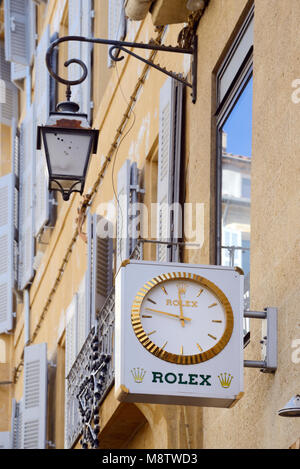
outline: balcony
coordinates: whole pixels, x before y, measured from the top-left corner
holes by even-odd
[[[91,330],[67,377],[66,387],[65,424],[65,448],[72,448],[81,434],[83,448],[89,444],[93,447],[98,447],[99,419],[99,409],[102,402],[113,385],[114,377],[113,343],[115,312],[115,292],[112,290],[97,318],[96,324]]]
[[[91,330],[71,369],[66,379],[65,410],[65,448],[72,448],[76,443],[79,437],[82,436],[81,443],[83,448],[91,447],[98,448],[98,435],[100,430],[99,423],[99,412],[100,406],[114,384],[114,363],[113,350],[115,315],[115,292],[113,288],[103,307],[97,317],[95,326]],[[143,259],[143,243],[137,243],[131,255],[132,259]]]

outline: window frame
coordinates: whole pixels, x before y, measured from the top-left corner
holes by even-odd
[[[235,74],[233,72],[231,81],[221,100],[220,97],[220,88],[221,80],[225,73],[229,68],[234,55],[241,52],[239,47],[248,31],[248,27],[253,27],[254,9],[254,5],[249,12],[233,42],[229,50],[216,75],[216,89],[217,93],[215,118],[216,140],[216,174],[215,181],[216,185],[215,220],[215,260],[217,265],[222,265],[222,134],[221,129],[222,129],[249,82],[253,76],[253,44],[248,43],[249,48],[245,54],[239,58],[239,66]],[[246,319],[244,339],[244,347],[248,345],[250,339],[249,320]]]
[[[217,150],[216,185],[217,189],[216,204],[216,261],[218,265],[221,265],[222,228],[222,142],[221,129],[225,124],[235,106],[249,82],[253,76],[253,59],[252,55],[248,60],[242,73],[232,89],[230,94],[224,104],[224,109],[222,109],[217,117],[216,129],[217,135],[216,134]]]

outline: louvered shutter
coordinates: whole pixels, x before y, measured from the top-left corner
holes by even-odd
[[[88,122],[91,118],[91,108],[92,104],[91,99],[92,68],[91,60],[92,48],[92,43],[81,43],[81,59],[86,65],[88,69],[88,75],[85,81],[81,85],[81,112],[88,114]],[[92,37],[92,0],[84,0],[84,8],[82,9],[81,28],[81,35],[85,37]]]
[[[19,168],[20,172],[19,197],[19,276],[18,280],[19,290],[23,290],[31,280],[33,276],[34,242],[33,230],[34,228],[33,193],[33,187],[35,171],[34,161],[35,141],[34,137],[36,129],[35,122],[34,109],[32,105],[27,113],[25,118],[21,125],[20,134],[20,155]]]
[[[44,449],[46,445],[46,423],[47,401],[47,343],[42,343],[24,348],[24,395],[22,445],[22,449]]]
[[[13,203],[14,201],[13,221],[14,225],[13,230],[14,235],[13,242],[13,271],[14,275],[13,280],[14,288],[17,289],[18,279],[18,271],[19,261],[18,254],[19,246],[18,248],[19,238],[19,135],[15,120],[13,118],[12,127],[12,154],[11,158],[12,164],[12,174],[13,182],[14,198]]]
[[[20,81],[24,79],[27,75],[29,70],[28,66],[11,62],[11,80],[16,86],[20,86]]]
[[[20,64],[26,65],[30,65],[33,48],[34,37],[35,33],[35,4],[30,0],[4,0],[5,28],[5,52],[6,60]]]
[[[124,5],[124,0],[109,0],[108,9],[108,39],[115,40],[123,40],[125,36],[126,32],[126,21]],[[108,67],[110,67],[113,62],[108,54]]]
[[[13,261],[14,220],[13,218],[14,208],[14,179],[12,174],[9,174],[0,178],[0,333],[2,333],[12,329],[13,325],[13,288],[14,284]]]
[[[160,96],[159,143],[157,197],[158,206],[157,225],[157,239],[166,242],[176,242],[181,235],[181,221],[179,204],[180,200],[180,179],[182,118],[183,89],[173,79],[168,78],[161,89]],[[178,247],[170,245],[158,244],[157,249],[157,261],[163,262],[178,261]]]
[[[174,105],[173,98],[173,83],[172,79],[167,79],[160,92],[159,137],[158,173],[157,194],[158,211],[157,230],[158,230],[157,237],[160,241],[171,241],[171,228],[170,207],[172,203],[172,186],[173,164],[173,152],[174,148],[173,141],[173,131],[174,133],[173,122]],[[171,261],[171,249],[164,245],[157,244],[157,260],[160,262],[166,262]]]
[[[86,298],[89,292],[87,288],[87,275],[85,274],[81,283],[78,290],[77,296],[78,300],[77,315],[77,350],[76,355],[79,353],[87,337],[89,331],[90,325],[90,320],[87,308],[87,303]]]
[[[130,249],[130,254],[134,251],[137,245],[137,241],[140,235],[142,226],[142,204],[139,204],[138,196],[139,190],[139,172],[136,161],[131,164],[130,185],[130,195],[129,218],[129,227]]]
[[[95,325],[96,316],[100,311],[104,304],[113,286],[112,278],[113,248],[113,241],[111,235],[111,226],[108,220],[96,214],[89,214],[88,219],[88,275],[90,287],[90,296],[88,303],[90,310],[91,326]]]
[[[10,445],[12,449],[21,449],[22,443],[22,417],[23,413],[22,406],[22,400],[18,403],[14,398],[12,401],[12,405],[11,428],[11,441]]]
[[[0,105],[0,123],[10,126],[12,125],[12,120],[18,118],[18,91],[15,85],[11,81],[11,76],[10,63],[5,60],[4,45],[2,41],[0,43]]]
[[[10,449],[10,433],[8,432],[0,432],[0,450],[3,449]]]
[[[82,32],[81,23],[81,19],[83,10],[82,7],[82,0],[69,0],[69,36],[81,36],[81,30]],[[68,41],[68,59],[80,59],[82,55],[82,43],[78,41]],[[71,87],[72,93],[72,101],[78,103],[82,112],[82,85],[76,85]],[[81,68],[78,64],[73,64],[68,67],[68,80],[77,80],[80,76],[82,72]]]
[[[77,354],[77,343],[78,339],[77,324],[77,318],[78,298],[77,294],[75,294],[66,312],[66,335],[65,368],[65,373],[67,377],[72,366],[76,358]]]
[[[177,242],[183,237],[182,233],[183,229],[182,211],[181,202],[181,173],[184,172],[184,164],[182,156],[183,148],[182,136],[183,134],[183,110],[185,87],[183,84],[173,80],[173,89],[174,111],[174,127],[175,131],[174,142],[174,155],[173,178],[173,197],[172,201],[173,205],[172,218],[172,241]],[[173,245],[171,249],[172,251],[172,262],[179,262],[179,246]]]
[[[126,160],[124,164],[121,168],[118,174],[118,179],[117,194],[118,198],[117,203],[117,223],[116,256],[116,271],[118,271],[121,263],[125,260],[129,258],[130,252],[129,223],[130,190],[130,175],[131,167],[130,160]]]
[[[24,308],[23,312],[24,316],[24,345],[26,346],[30,340],[30,300],[29,289],[25,289],[24,292],[23,298]]]
[[[36,117],[36,125],[45,125],[49,116],[50,94],[50,77],[45,62],[46,53],[50,43],[50,30],[49,25],[42,36],[37,48],[35,64],[35,98],[34,102]],[[48,172],[44,150],[38,150],[34,149],[36,161],[35,165],[36,169],[35,182],[35,228],[34,232],[36,236],[48,221],[49,219],[49,201],[48,178]]]

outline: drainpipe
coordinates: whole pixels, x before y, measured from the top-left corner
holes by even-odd
[[[153,0],[126,0],[125,4],[125,8],[126,16],[127,16],[131,19],[136,21],[144,19],[149,11],[150,7],[153,2]]]

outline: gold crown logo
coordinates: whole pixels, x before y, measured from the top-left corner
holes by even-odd
[[[186,294],[186,289],[187,289],[186,285],[182,284],[177,284],[177,286],[179,294]]]
[[[142,367],[141,370],[138,366],[138,368],[133,368],[131,371],[133,378],[136,383],[142,383],[145,375],[146,373],[146,372]]]
[[[227,376],[227,373],[225,371],[224,375],[223,373],[220,373],[218,376],[220,383],[223,388],[229,388],[231,384],[233,377],[229,372]]]

